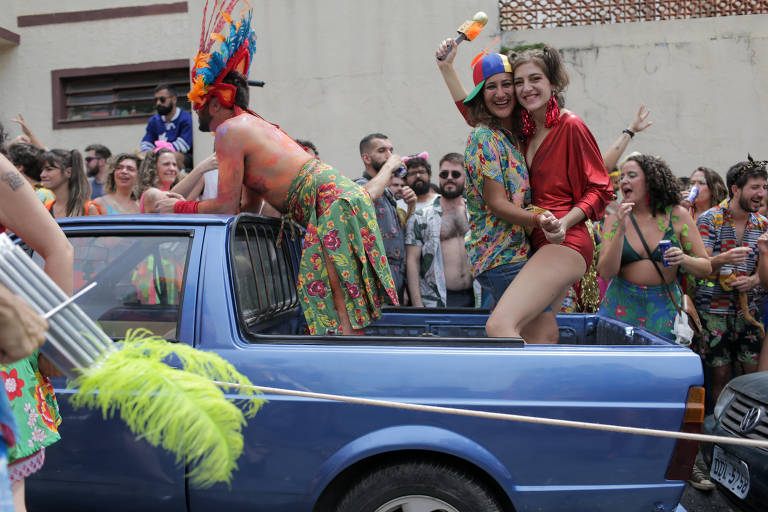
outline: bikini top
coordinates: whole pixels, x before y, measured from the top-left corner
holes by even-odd
[[[641,256],[629,243],[625,236],[622,249],[621,258],[621,266],[650,258],[645,256]],[[670,221],[668,226],[663,235],[662,240],[671,240],[673,246],[680,247],[673,228],[671,216],[670,217]],[[661,253],[658,244],[651,254],[651,260],[661,262],[662,260]]]

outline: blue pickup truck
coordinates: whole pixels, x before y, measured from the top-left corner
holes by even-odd
[[[280,244],[281,222],[256,216],[141,216],[76,217],[60,221],[75,249],[76,288],[95,280],[99,285],[80,300],[81,307],[117,340],[130,328],[146,327],[165,338],[220,354],[258,385],[415,403],[670,430],[698,431],[701,402],[690,398],[703,383],[700,359],[691,351],[614,320],[590,315],[560,315],[560,344],[534,347],[516,339],[488,339],[483,332],[488,310],[391,308],[360,337],[308,336],[294,285],[301,244],[296,229],[286,225]],[[689,441],[427,413],[274,395],[244,430],[245,447],[231,485],[192,489],[175,457],[133,436],[119,419],[103,419],[100,412],[73,408],[63,379],[54,380],[62,415],[61,441],[47,449],[45,468],[27,481],[29,510],[132,511],[406,512],[411,511],[478,512],[572,510],[670,511],[676,509],[698,446]]]

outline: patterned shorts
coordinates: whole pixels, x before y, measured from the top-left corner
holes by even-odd
[[[722,367],[730,364],[735,360],[745,363],[757,365],[762,342],[759,328],[747,322],[743,318],[730,315],[720,315],[703,312],[699,312],[700,319],[702,324],[702,334],[701,347],[704,353],[704,362],[711,367]],[[755,311],[752,316],[757,316]]]

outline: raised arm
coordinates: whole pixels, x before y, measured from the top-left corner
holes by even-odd
[[[604,233],[596,268],[599,275],[605,280],[609,280],[615,277],[619,274],[621,266],[621,254],[623,247],[628,219],[634,203],[627,202],[620,205],[616,214],[610,214],[606,216]]]
[[[435,57],[436,63],[440,71],[445,83],[448,88],[454,102],[462,101],[469,95],[460,80],[453,64],[457,51],[457,47],[453,38],[449,38],[442,41],[436,52]],[[450,48],[444,60],[436,58],[443,53]]]
[[[32,188],[11,163],[4,156],[0,155],[0,222],[16,234],[45,260],[45,273],[67,294],[71,295],[73,287],[73,248],[53,218],[36,196]]]
[[[38,138],[31,130],[25,121],[21,113],[18,113],[17,117],[12,119],[12,121],[20,125],[23,132],[29,139],[31,144],[40,148],[44,151],[48,151],[48,149]]]
[[[190,200],[199,196],[203,182],[202,178],[206,172],[217,169],[218,165],[216,154],[213,153],[197,165],[193,169],[186,177],[171,189],[171,192],[179,194]]]
[[[634,119],[629,125],[609,147],[602,154],[603,160],[606,168],[609,172],[615,168],[618,162],[634,135],[642,131],[654,123],[646,120],[650,113],[650,111],[645,105],[641,105]]]

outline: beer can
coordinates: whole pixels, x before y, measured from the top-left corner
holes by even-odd
[[[404,180],[406,178],[407,174],[407,170],[404,166],[400,166],[399,168],[394,170],[393,173],[395,177],[399,178]]]
[[[699,193],[699,191],[698,186],[694,185],[690,190],[688,195],[686,199],[688,202],[693,203],[697,197]]]
[[[672,265],[667,262],[664,256],[667,250],[672,247],[672,242],[669,240],[661,240],[658,245],[661,256],[661,260],[664,267],[671,267]]]

